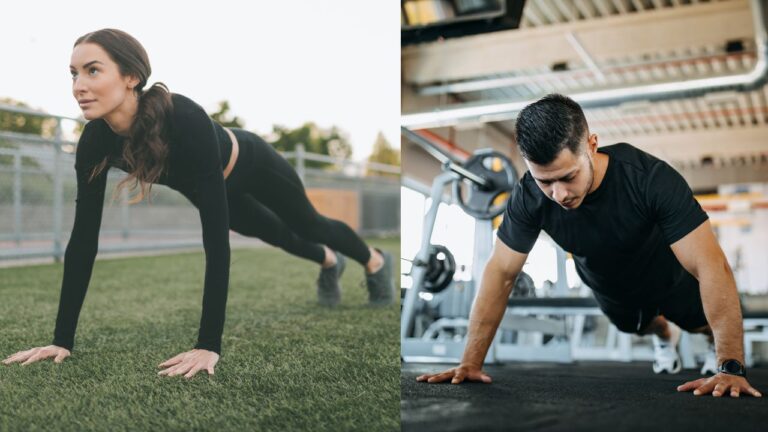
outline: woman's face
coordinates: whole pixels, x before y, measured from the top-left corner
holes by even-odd
[[[70,69],[72,76],[72,87],[73,95],[78,102],[85,118],[90,120],[104,117],[120,109],[128,98],[134,98],[133,89],[138,83],[138,78],[122,76],[118,66],[101,46],[93,43],[82,43],[74,47],[71,59]]]

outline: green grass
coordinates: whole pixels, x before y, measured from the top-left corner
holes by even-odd
[[[157,365],[175,354],[192,349],[196,340],[201,307],[204,260],[203,252],[163,256],[97,261],[80,319],[73,354],[60,365],[49,360],[22,367],[0,365],[0,430],[63,430],[82,431],[195,430],[240,431],[263,430],[344,430],[367,431],[400,429],[399,307],[375,308],[367,307],[367,291],[358,284],[364,277],[362,267],[350,260],[344,277],[342,305],[332,310],[315,305],[314,283],[319,267],[273,248],[233,250],[227,315],[222,352],[214,377],[203,372],[190,379],[157,376]],[[0,269],[0,355],[4,358],[17,351],[51,343],[63,268],[60,264]],[[399,257],[399,238],[369,241]]]

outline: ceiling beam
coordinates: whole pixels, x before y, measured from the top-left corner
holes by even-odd
[[[598,61],[657,52],[660,46],[667,50],[685,49],[693,46],[722,45],[725,41],[735,39],[752,39],[754,35],[750,8],[747,1],[714,2],[681,8],[670,8],[603,18],[522,29],[503,31],[405,47],[402,51],[403,80],[408,84],[421,85],[467,79],[518,70],[551,65],[560,62],[581,62],[579,55],[565,39],[564,34],[570,32],[576,34],[585,49]]]

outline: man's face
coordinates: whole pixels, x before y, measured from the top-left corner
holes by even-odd
[[[546,165],[539,165],[529,161],[525,161],[536,183],[545,195],[565,209],[570,210],[578,208],[592,187],[594,179],[593,149],[592,140],[596,151],[596,136],[592,134],[589,138],[589,144],[585,145],[584,151],[575,154],[567,148],[563,149],[552,162]]]

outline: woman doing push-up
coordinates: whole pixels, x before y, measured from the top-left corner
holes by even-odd
[[[69,356],[74,344],[75,331],[97,253],[108,169],[115,166],[129,175],[116,186],[118,190],[132,182],[140,191],[130,202],[140,202],[156,182],[183,193],[199,210],[206,261],[203,302],[198,340],[195,349],[180,354],[159,365],[162,374],[193,376],[202,369],[212,374],[220,354],[228,288],[230,259],[229,230],[248,236],[257,237],[292,254],[313,261],[321,266],[316,288],[321,305],[334,305],[340,302],[339,279],[345,267],[345,255],[365,266],[370,303],[385,306],[393,301],[392,258],[388,253],[367,246],[351,228],[342,222],[324,217],[313,208],[295,171],[270,145],[254,134],[238,128],[227,129],[214,122],[199,105],[183,95],[170,93],[163,84],[157,83],[145,90],[151,70],[146,52],[137,40],[121,30],[104,29],[84,35],[76,41],[71,58],[72,92],[88,122],[81,134],[76,152],[77,196],[74,226],[66,249],[60,301],[52,345],[18,352],[4,360],[5,364],[19,362],[26,364],[52,357],[58,364]]]

